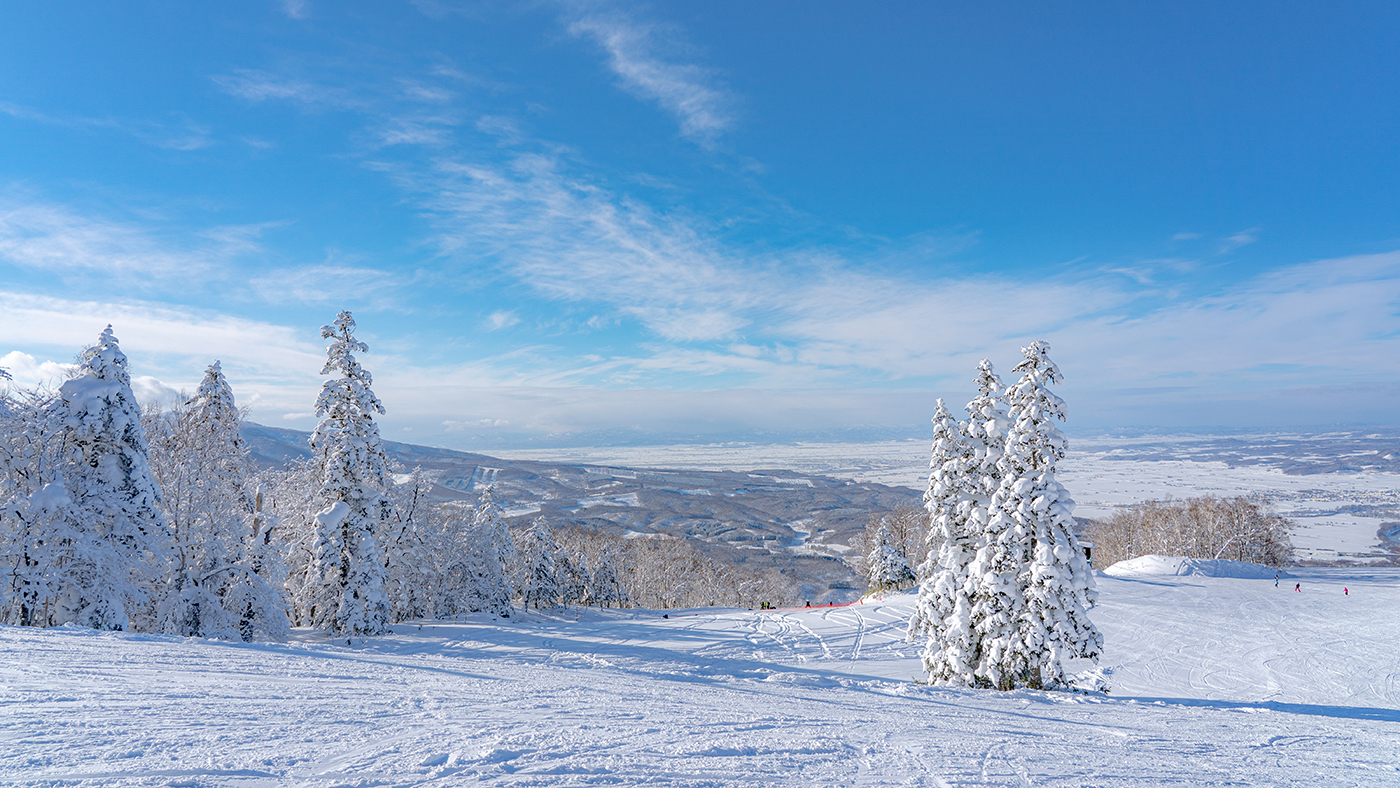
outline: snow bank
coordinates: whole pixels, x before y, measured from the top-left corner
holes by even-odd
[[[1278,568],[1254,563],[1220,559],[1203,559],[1155,555],[1147,555],[1136,558],[1118,562],[1104,570],[1105,574],[1118,577],[1127,577],[1147,575],[1200,576],[1222,578],[1271,579],[1276,576],[1289,576]]]

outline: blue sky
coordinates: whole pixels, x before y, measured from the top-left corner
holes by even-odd
[[[1400,399],[1400,90],[1400,10],[1392,4],[1204,3],[494,3],[329,3],[288,0],[204,6],[169,3],[5,3],[0,19],[0,360],[22,383],[43,380],[112,322],[147,397],[191,387],[216,357],[257,422],[308,429],[323,349],[317,329],[342,308],[355,312],[391,437],[463,448],[677,438],[698,440],[924,433],[936,395],[963,404],[978,359],[989,356],[1007,376],[1024,343],[1046,338],[1063,370],[1072,430],[1130,426],[1275,426],[1393,422]]]

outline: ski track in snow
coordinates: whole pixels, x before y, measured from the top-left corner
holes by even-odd
[[[1290,582],[1192,577],[1100,578],[1102,602],[1092,615],[1105,634],[1112,696],[935,688],[915,684],[918,649],[903,638],[912,593],[847,607],[777,611],[595,611],[396,626],[395,634],[346,646],[303,633],[288,644],[235,644],[75,629],[0,629],[0,784],[22,786],[305,786],[590,785],[1107,786],[1170,785],[1400,786],[1400,672],[1394,638],[1400,630],[1400,570],[1292,570]]]

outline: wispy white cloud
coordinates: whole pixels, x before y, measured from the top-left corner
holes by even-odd
[[[140,301],[102,301],[82,300],[0,291],[0,348],[21,348],[23,353],[37,358],[41,352],[66,361],[94,342],[105,326],[112,324],[125,352],[134,359],[133,375],[151,375],[165,381],[177,381],[172,388],[195,385],[207,364],[220,359],[232,378],[254,382],[271,397],[271,392],[307,387],[314,379],[324,359],[323,349],[315,343],[312,332],[211,312]],[[38,370],[52,369],[39,363]]]
[[[296,102],[312,108],[329,109],[365,109],[368,103],[345,88],[296,79],[254,69],[240,69],[227,74],[212,76],[212,80],[228,94],[254,102],[276,100]]]
[[[392,272],[371,268],[340,264],[326,264],[276,270],[251,280],[249,284],[258,297],[271,304],[361,305],[373,308],[383,308],[392,302],[395,293],[404,286],[412,284],[412,277],[402,272]]]
[[[456,98],[454,93],[441,87],[429,84],[416,80],[400,80],[403,95],[410,100],[432,104],[449,104]]]
[[[573,35],[592,39],[607,52],[609,67],[618,78],[622,87],[642,99],[655,102],[677,119],[683,135],[703,145],[710,145],[733,124],[732,97],[718,86],[714,72],[693,63],[679,62],[667,56],[683,50],[675,31],[637,22],[619,13],[590,9],[569,24],[569,30]]]
[[[519,316],[514,311],[508,310],[498,310],[489,315],[487,321],[489,330],[496,331],[521,323]]]
[[[163,122],[147,119],[134,119],[111,117],[94,118],[82,117],[62,117],[5,101],[0,101],[0,113],[19,119],[55,126],[73,129],[100,130],[104,129],[117,131],[131,136],[147,144],[171,150],[192,151],[210,147],[215,144],[212,128],[198,123],[182,113],[173,113],[173,121]]]
[[[1386,254],[1328,260],[1283,267],[1215,293],[1193,299],[1165,303],[1135,316],[1111,313],[1061,328],[1067,353],[1096,361],[1084,366],[1105,385],[1122,385],[1127,381],[1156,382],[1176,373],[1191,372],[1198,384],[1216,390],[1263,384],[1274,385],[1300,367],[1311,368],[1302,375],[1334,383],[1373,379],[1393,379],[1400,371],[1400,318],[1394,307],[1400,303],[1400,251]]]
[[[1390,304],[1400,302],[1400,266],[1393,255],[1295,266],[1223,290],[1192,295],[1176,285],[1160,285],[1152,272],[1190,270],[1193,261],[1160,260],[1122,271],[1050,270],[1042,275],[906,277],[833,255],[795,250],[755,257],[725,245],[706,221],[684,214],[664,215],[571,173],[562,156],[539,153],[520,155],[507,166],[453,163],[413,182],[437,217],[443,252],[490,260],[547,298],[602,306],[641,323],[654,339],[633,352],[572,366],[580,381],[589,372],[635,386],[688,376],[737,375],[754,385],[851,384],[858,380],[964,378],[982,355],[1014,359],[1016,347],[1040,335],[1057,340],[1076,368],[1087,370],[1082,385],[1115,386],[1187,373],[1211,374],[1217,391],[1266,375],[1252,369],[1256,363],[1331,365],[1351,377],[1400,372],[1375,358],[1400,358],[1400,322]]]
[[[388,119],[380,126],[376,135],[381,143],[386,146],[403,145],[419,145],[439,147],[451,142],[451,124],[444,123],[439,119],[427,119],[402,116]]]
[[[308,0],[281,0],[280,4],[284,13],[290,18],[299,20],[309,18],[310,6]]]
[[[1256,227],[1236,233],[1224,239],[1220,248],[1220,253],[1226,253],[1246,245],[1254,243],[1258,240],[1258,234],[1261,228]]]
[[[475,257],[503,260],[514,275],[547,296],[568,300],[604,302],[641,322],[664,338],[679,340],[705,340],[730,335],[750,322],[739,312],[753,297],[742,285],[753,285],[752,271],[741,278],[722,252],[695,228],[696,220],[660,216],[644,205],[615,197],[588,182],[568,177],[561,160],[548,154],[523,154],[503,168],[472,163],[442,162],[431,173],[404,176],[405,182],[423,191],[423,203],[439,217],[437,245],[448,255],[470,252]]]
[[[218,266],[239,257],[262,250],[257,236],[278,223],[216,227],[174,241],[156,235],[147,223],[98,217],[79,213],[66,206],[11,192],[0,197],[0,262],[26,268],[55,273],[81,271],[127,277],[128,282],[145,282],[148,287],[159,287],[164,280],[153,275],[181,275],[180,287],[187,287],[191,280],[207,276]],[[132,274],[144,274],[148,277],[132,279]]]

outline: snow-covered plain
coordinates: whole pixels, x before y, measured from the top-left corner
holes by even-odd
[[[1217,458],[1223,456],[1238,459],[1239,449],[1230,454],[1219,450],[1217,436],[1173,435],[1146,438],[1103,437],[1071,439],[1069,455],[1061,462],[1059,477],[1076,502],[1077,517],[1102,518],[1123,507],[1149,500],[1214,495],[1262,495],[1297,525],[1291,532],[1297,560],[1364,562],[1390,558],[1376,534],[1383,522],[1400,519],[1400,473],[1381,470],[1300,474],[1287,474],[1281,469],[1309,458],[1290,445],[1287,451],[1272,454],[1262,451],[1252,464],[1230,463]],[[787,468],[795,471],[921,489],[927,485],[929,444],[925,439],[857,443],[725,444],[520,451],[505,453],[520,459],[547,457],[557,460],[645,467],[720,469]]]
[[[1400,626],[1400,569],[1292,569],[1290,583],[1190,576],[1099,577],[1103,600],[1092,616],[1105,635],[1112,695],[939,689],[916,684],[917,654],[902,638],[911,594],[846,607],[799,610],[596,611],[397,626],[393,635],[347,645],[306,635],[289,644],[235,644],[73,629],[0,629],[0,783],[11,785],[311,786],[522,785],[766,785],[1059,786],[1225,785],[1400,786],[1400,666],[1395,645]]]

